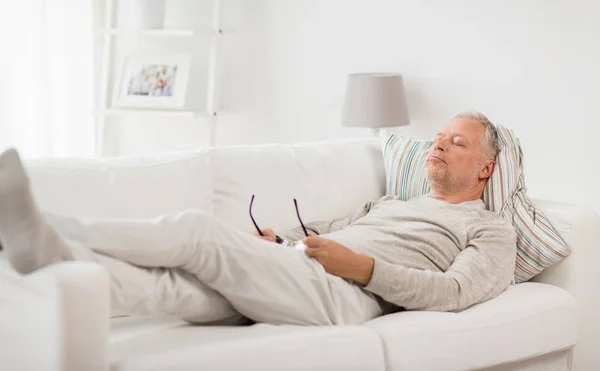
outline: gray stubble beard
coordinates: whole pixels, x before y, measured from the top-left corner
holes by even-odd
[[[450,193],[461,189],[465,189],[470,186],[469,181],[467,177],[456,177],[455,179],[451,179],[451,177],[448,171],[443,171],[434,169],[426,168],[426,174],[427,180],[430,185],[431,189],[441,190],[446,193]]]

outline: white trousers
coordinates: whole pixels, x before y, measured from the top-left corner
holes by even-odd
[[[46,219],[68,243],[76,260],[94,261],[106,267],[111,278],[111,307],[113,316],[156,313],[160,312],[177,316],[192,323],[213,324],[234,324],[245,318],[258,322],[277,324],[326,325],[359,324],[381,315],[381,308],[374,296],[341,278],[326,273],[320,263],[297,250],[266,241],[242,232],[202,211],[191,210],[148,220],[88,220],[45,214]]]

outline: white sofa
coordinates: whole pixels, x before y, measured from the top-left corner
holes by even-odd
[[[600,355],[595,349],[600,340],[599,293],[595,290],[600,282],[598,243],[600,239],[600,218],[596,212],[581,207],[544,201],[535,201],[575,251],[569,258],[527,283],[512,286],[495,299],[459,313],[403,312],[381,317],[360,326],[319,327],[276,326],[264,324],[242,327],[193,327],[177,319],[158,315],[109,319],[108,278],[103,268],[78,261],[51,266],[25,277],[18,276],[3,262],[0,283],[0,370],[80,371],[221,370],[357,370],[423,371],[427,370],[552,371],[567,370],[590,371],[600,369]],[[256,194],[253,213],[260,227],[281,231],[298,225],[292,201],[296,197],[304,221],[337,217],[349,213],[368,200],[377,199],[385,193],[385,178],[379,141],[367,139],[292,145],[273,145],[220,148],[156,156],[107,159],[101,161],[44,159],[27,162],[35,194],[42,209],[55,213],[91,217],[150,217],[189,208],[201,208],[247,232],[253,229],[247,212],[251,195]]]

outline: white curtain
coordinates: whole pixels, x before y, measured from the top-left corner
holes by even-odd
[[[0,0],[0,34],[0,137],[0,150],[10,146],[16,147],[24,157],[94,157],[93,69],[92,0]]]

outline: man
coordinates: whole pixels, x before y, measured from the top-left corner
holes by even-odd
[[[203,212],[189,211],[149,220],[128,221],[122,220],[89,221],[39,213],[31,194],[27,177],[16,151],[9,150],[0,156],[0,237],[12,266],[21,273],[27,274],[50,264],[74,259],[94,261],[106,267],[111,279],[112,315],[164,312],[195,323],[234,324],[245,319],[276,324],[303,324],[320,325],[359,324],[378,316],[404,308],[412,310],[459,311],[497,296],[511,283],[516,255],[516,237],[513,227],[497,215],[485,210],[481,197],[484,187],[494,168],[498,147],[496,130],[485,116],[476,112],[458,114],[436,136],[426,164],[427,177],[431,187],[430,194],[406,202],[389,197],[364,205],[354,215],[335,221],[313,223],[307,226],[321,235],[304,238],[305,252],[274,244],[274,231],[266,230],[261,238],[243,233]],[[300,229],[282,235],[291,241],[301,236]]]

